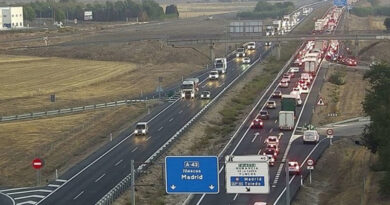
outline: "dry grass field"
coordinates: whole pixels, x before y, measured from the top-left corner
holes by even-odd
[[[312,184],[306,183],[298,193],[294,201],[293,205],[310,205],[314,204],[323,205],[332,205],[336,204],[351,205],[361,204],[374,205],[386,205],[390,204],[390,200],[382,198],[379,194],[379,180],[383,177],[385,173],[372,171],[370,168],[376,160],[377,156],[373,154],[366,148],[354,144],[353,140],[360,138],[355,136],[354,138],[345,138],[337,141],[328,149],[325,152],[317,163],[312,175],[313,180]]]
[[[320,96],[324,99],[325,106],[316,106],[314,115],[313,116],[313,123],[316,125],[322,125],[343,120],[348,119],[355,117],[359,117],[363,115],[362,102],[365,96],[366,90],[368,87],[368,82],[363,81],[363,76],[364,72],[360,70],[356,70],[353,68],[341,66],[336,66],[329,69],[326,75],[326,79],[328,79],[330,75],[338,71],[345,72],[345,84],[340,86],[333,84],[329,82],[325,82],[320,92]],[[339,115],[336,117],[328,117],[328,113],[336,113]]]
[[[180,3],[176,4],[179,12],[180,18],[187,18],[201,16],[208,16],[218,14],[234,12],[250,10],[253,10],[257,2],[253,1],[254,2],[231,2],[221,3],[223,2],[215,3],[216,2],[208,3]],[[168,5],[162,5],[164,9]]]
[[[116,108],[86,112],[78,114],[26,121],[13,122],[0,124],[0,186],[30,186],[35,184],[35,172],[31,166],[31,160],[36,157],[42,157],[45,161],[45,166],[42,170],[42,183],[53,179],[56,168],[60,174],[76,163],[83,159],[103,144],[109,141],[109,133],[113,133],[114,138],[119,132],[130,127],[142,114],[145,110],[145,105],[139,105],[135,106],[124,106]]]
[[[67,59],[61,58],[51,58],[0,56],[0,85],[2,88],[0,91],[0,115],[10,115],[68,107],[81,106],[85,105],[129,98],[139,97],[141,93],[153,93],[158,85],[158,76],[163,77],[163,86],[167,86],[180,80],[182,75],[186,76],[195,71],[202,69],[202,66],[192,64],[178,63],[168,63],[154,64],[146,63],[142,65],[137,65],[132,63]],[[50,102],[50,94],[56,93],[57,101],[54,103]]]

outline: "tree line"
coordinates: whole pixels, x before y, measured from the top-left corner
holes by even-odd
[[[390,16],[390,7],[355,7],[351,9],[351,13],[355,15],[360,17],[375,16]]]
[[[294,4],[291,2],[287,2],[271,4],[265,1],[258,1],[257,5],[256,6],[252,12],[241,12],[237,14],[237,17],[245,19],[257,19],[274,18],[272,19],[282,18],[283,16],[288,14],[292,12],[295,8]]]
[[[84,11],[92,11],[94,21],[125,21],[128,19],[132,19],[137,18],[141,21],[146,21],[152,19],[159,19],[167,17],[178,17],[179,13],[176,5],[171,5],[167,6],[166,11],[157,3],[152,0],[145,0],[140,3],[135,2],[131,0],[122,0],[114,2],[108,1],[104,3],[87,3],[87,4],[73,0],[60,0],[59,2],[51,1],[43,2],[39,1],[20,5],[24,7],[24,18],[31,21],[37,18],[53,18],[54,15],[56,21],[62,21],[65,19],[74,20],[72,19],[84,20]]]
[[[385,171],[385,175],[381,182],[380,190],[383,195],[390,196],[390,123],[390,64],[379,64],[371,67],[371,69],[365,74],[364,78],[368,80],[371,87],[367,94],[363,103],[363,110],[370,116],[371,122],[365,129],[363,135],[365,146],[374,153],[378,153],[379,159],[376,165],[374,166],[377,171]]]

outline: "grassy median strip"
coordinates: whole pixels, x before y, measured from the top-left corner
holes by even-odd
[[[299,44],[296,42],[282,45],[281,56],[280,60],[277,60],[273,57],[268,58],[264,63],[263,61],[264,70],[261,74],[257,76],[251,81],[244,86],[237,96],[233,97],[224,107],[219,113],[222,117],[220,121],[211,123],[206,127],[205,134],[198,142],[193,144],[190,150],[194,152],[210,144],[210,139],[218,139],[218,141],[223,140],[231,133],[236,129],[238,122],[242,117],[245,113],[245,111],[248,107],[250,105],[254,104],[260,93],[270,84],[277,74],[294,52]]]

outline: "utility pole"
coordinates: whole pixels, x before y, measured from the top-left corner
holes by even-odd
[[[134,160],[131,160],[131,191],[130,189],[131,197],[130,195],[131,199],[131,205],[135,205],[135,175],[134,164]]]

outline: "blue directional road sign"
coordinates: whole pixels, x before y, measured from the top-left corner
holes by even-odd
[[[347,0],[335,0],[333,1],[335,6],[346,6],[347,4]]]
[[[167,194],[177,194],[200,193],[217,194],[219,191],[218,158],[215,156],[167,156],[165,159],[165,167],[166,189]]]

